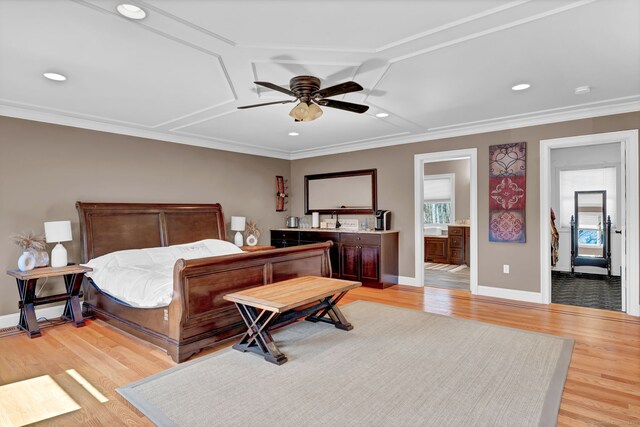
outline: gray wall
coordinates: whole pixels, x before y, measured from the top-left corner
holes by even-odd
[[[243,215],[256,220],[263,231],[260,243],[268,242],[270,228],[281,227],[288,212],[276,213],[274,203],[274,175],[290,177],[290,215],[303,216],[303,177],[307,174],[371,168],[378,168],[378,207],[393,211],[393,228],[400,231],[400,275],[414,277],[413,180],[413,158],[415,154],[478,147],[479,285],[538,292],[540,279],[539,246],[539,140],[640,128],[640,112],[437,140],[314,158],[289,161],[226,152],[30,121],[0,117],[0,259],[6,269],[15,268],[20,251],[7,240],[12,233],[32,230],[42,232],[44,221],[62,219],[72,220],[74,241],[67,244],[70,260],[78,262],[80,248],[76,201],[169,202],[221,202],[228,220],[231,215]],[[488,145],[527,141],[527,244],[488,243]],[[0,274],[0,315],[17,312],[17,290],[13,278]],[[501,266],[506,263],[511,265],[511,275],[503,275]]]
[[[227,223],[232,215],[240,215],[256,221],[262,232],[260,244],[269,242],[269,228],[284,226],[285,212],[275,213],[275,175],[289,176],[290,161],[234,153],[29,121],[0,117],[0,259],[5,270],[16,268],[20,251],[8,239],[15,232],[30,231],[43,232],[43,222],[53,220],[72,220],[73,241],[65,243],[71,262],[80,261],[80,236],[75,201],[132,202],[222,203]],[[18,295],[15,280],[4,274],[0,274],[0,315],[17,312]],[[61,285],[50,279],[44,291],[59,290]],[[227,225],[228,239],[232,237]]]
[[[640,112],[631,113],[485,133],[348,153],[293,161],[291,169],[291,193],[292,213],[299,216],[303,211],[303,177],[307,174],[371,168],[378,168],[378,207],[393,210],[393,228],[400,231],[399,252],[401,276],[414,277],[413,172],[413,159],[415,154],[435,152],[478,147],[478,187],[479,285],[535,292],[539,292],[540,277],[539,206],[539,140],[640,128]],[[523,244],[495,243],[488,242],[488,146],[495,144],[513,143],[527,141],[527,189],[526,226],[527,242]],[[511,275],[502,274],[502,264],[510,264]]]
[[[462,220],[470,218],[470,159],[461,159],[459,160],[445,161],[441,162],[425,163],[424,168],[424,175],[451,174],[455,174],[455,220]]]

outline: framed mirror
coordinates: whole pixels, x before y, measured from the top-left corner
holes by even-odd
[[[340,172],[309,175],[304,176],[304,192],[305,214],[310,214],[314,212],[329,214],[333,212],[353,214],[374,214],[377,208],[377,169],[371,169]]]
[[[571,219],[571,272],[574,273],[577,266],[592,266],[606,268],[608,276],[611,277],[611,218],[607,215],[606,198],[606,191],[575,191],[574,214]]]
[[[575,219],[577,231],[577,239],[578,243],[577,252],[577,256],[592,257],[606,257],[605,246],[606,195],[606,191],[575,191]]]

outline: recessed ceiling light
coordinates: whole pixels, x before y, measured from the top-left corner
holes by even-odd
[[[300,134],[297,132],[289,132],[288,135],[291,136],[297,136]]]
[[[581,87],[576,87],[574,91],[575,95],[580,95],[587,94],[591,92],[591,87],[589,86],[579,86]]]
[[[139,7],[131,4],[119,4],[116,9],[122,15],[127,18],[136,20],[140,20],[146,18],[146,12]]]
[[[522,84],[518,84],[512,87],[512,90],[516,91],[520,91],[528,89],[531,85],[527,83],[520,83]]]
[[[61,74],[52,72],[47,72],[43,74],[44,77],[50,80],[57,81],[64,81],[68,78],[67,77]]]
[[[389,116],[389,114],[387,113],[378,113],[377,112],[376,117],[381,118],[385,118]]]

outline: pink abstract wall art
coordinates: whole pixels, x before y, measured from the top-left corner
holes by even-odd
[[[526,243],[525,215],[526,205],[526,142],[515,143],[489,146],[489,242],[499,242]]]

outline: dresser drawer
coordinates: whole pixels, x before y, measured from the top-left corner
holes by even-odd
[[[304,232],[300,232],[300,240],[307,242],[324,242],[330,240],[335,242],[339,242],[339,234],[336,232],[331,232],[317,231],[319,232],[311,231]]]
[[[463,236],[464,234],[464,227],[459,227],[449,226],[448,229],[448,235],[451,236]]]
[[[454,264],[462,264],[464,259],[464,253],[463,249],[451,248],[449,250],[449,263]]]
[[[346,233],[340,233],[340,239],[341,243],[352,244],[378,245],[381,243],[380,235],[372,234]]]
[[[271,230],[271,239],[286,240],[296,240],[296,242],[299,238],[299,233],[300,232],[296,231]]]
[[[450,236],[449,239],[449,246],[452,248],[464,249],[464,238],[461,236]]]

